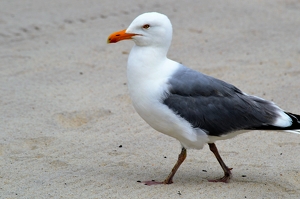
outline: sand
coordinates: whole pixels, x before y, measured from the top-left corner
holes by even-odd
[[[50,1],[25,0],[21,1],[0,1],[0,191],[0,198],[300,198],[300,192],[300,136],[283,132],[252,131],[230,140],[216,142],[221,154],[228,166],[233,167],[233,177],[230,183],[210,183],[207,179],[221,177],[223,173],[215,158],[207,146],[202,150],[188,150],[187,158],[178,171],[172,185],[145,186],[137,180],[164,180],[176,161],[180,150],[180,145],[178,141],[153,130],[136,113],[131,103],[126,84],[126,64],[129,51],[133,44],[129,41],[107,45],[106,40],[110,33],[126,28],[137,15],[149,11],[157,11],[168,15],[173,24],[174,30],[173,42],[168,56],[194,69],[232,83],[248,94],[253,94],[275,102],[285,110],[300,114],[300,2],[296,0],[210,1],[133,1],[81,0]]]

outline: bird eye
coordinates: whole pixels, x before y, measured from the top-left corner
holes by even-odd
[[[143,24],[143,29],[149,29],[150,27],[150,25],[149,24],[145,24],[144,26]]]

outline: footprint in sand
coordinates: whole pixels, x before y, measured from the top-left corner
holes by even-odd
[[[54,118],[58,124],[66,128],[77,128],[87,124],[93,121],[97,121],[99,118],[111,115],[112,113],[110,110],[102,108],[103,109],[84,111],[80,111],[68,112],[58,113],[54,115]]]

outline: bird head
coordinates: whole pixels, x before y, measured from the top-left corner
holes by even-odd
[[[136,18],[132,22],[127,29],[112,33],[108,38],[107,43],[114,43],[118,42],[122,40],[133,40],[137,46],[147,46],[166,47],[168,48],[171,42],[172,38],[172,26],[170,21],[167,16],[156,12],[151,12],[149,13],[145,13],[140,15]]]

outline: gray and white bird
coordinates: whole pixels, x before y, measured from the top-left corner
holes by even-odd
[[[182,149],[177,162],[169,175],[163,182],[145,181],[147,185],[158,184],[169,184],[173,182],[173,177],[179,167],[186,157],[186,149],[202,149],[206,143],[209,145],[210,150],[214,153],[224,172],[224,177],[211,181],[218,182],[228,182],[231,176],[231,168],[227,167],[218,152],[215,142],[219,140],[223,140],[231,138],[239,134],[252,130],[278,130],[289,131],[300,134],[300,116],[284,111],[273,103],[258,97],[245,94],[241,90],[230,84],[215,78],[190,69],[179,63],[167,58],[167,53],[171,43],[172,37],[172,26],[170,21],[167,16],[154,12],[142,14],[135,19],[133,21],[127,29],[117,32],[111,34],[106,42],[111,43],[115,43],[119,41],[128,39],[133,40],[135,44],[131,50],[128,60],[127,67],[128,88],[134,107],[137,112],[151,127],[160,132],[170,136],[178,140],[182,144]]]

